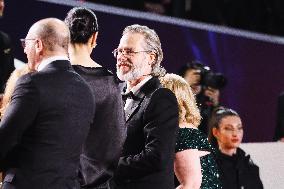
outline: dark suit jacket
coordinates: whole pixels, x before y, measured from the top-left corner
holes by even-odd
[[[94,98],[88,85],[72,68],[68,61],[55,61],[48,65],[42,70],[38,72],[30,73],[19,78],[16,85],[12,98],[11,103],[5,113],[0,125],[0,160],[3,165],[3,159],[7,159],[6,166],[6,174],[4,181],[5,188],[28,189],[80,189],[77,179],[79,160],[82,145],[87,135],[94,113]]]
[[[123,103],[120,91],[118,79],[109,71],[102,67],[90,68],[77,65],[73,65],[74,70],[84,78],[88,83],[93,91],[96,101],[96,110],[94,120],[86,141],[83,146],[83,151],[80,158],[80,167],[79,178],[82,188],[86,188],[90,189],[97,188],[103,189],[108,188],[108,182],[112,177],[114,172],[117,167],[118,162],[126,136],[126,130],[123,106]]]
[[[114,180],[118,188],[145,189],[174,189],[173,164],[174,152],[176,133],[178,126],[178,108],[177,101],[174,94],[168,89],[162,88],[158,79],[154,77],[142,86],[137,97],[125,112],[126,116],[126,124],[128,129],[127,136],[123,149],[122,157],[120,158],[118,168],[115,174]]]
[[[14,62],[13,53],[9,36],[5,33],[0,31],[0,93],[3,93],[4,91],[5,85],[10,75],[14,69]]]
[[[275,131],[274,140],[276,141],[283,137],[284,137],[284,92],[280,94],[278,98],[277,111],[277,123]]]

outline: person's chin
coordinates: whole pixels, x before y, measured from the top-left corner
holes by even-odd
[[[118,70],[117,73],[117,77],[122,81],[126,81],[126,74],[125,74],[120,70]]]

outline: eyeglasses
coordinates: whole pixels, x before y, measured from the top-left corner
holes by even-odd
[[[151,52],[150,50],[136,51],[134,51],[130,49],[117,49],[119,48],[115,49],[112,51],[112,53],[116,59],[117,57],[117,56],[122,54],[123,55],[129,57],[133,56],[135,54],[143,52]]]
[[[29,40],[37,40],[35,39],[31,39],[33,38],[29,39],[20,39],[22,46],[24,49],[26,46],[26,41]]]

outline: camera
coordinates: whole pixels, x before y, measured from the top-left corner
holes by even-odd
[[[209,67],[205,66],[201,68],[200,77],[201,77],[200,81],[200,85],[204,88],[206,88],[210,87],[215,89],[219,89],[219,90],[225,87],[227,82],[227,81],[224,75],[220,73],[215,73],[211,71]]]
[[[208,66],[203,65],[200,61],[195,60],[185,65],[180,69],[179,74],[180,75],[183,77],[185,76],[187,71],[190,70],[197,70],[199,75],[200,75],[200,80],[198,84],[202,86],[202,88],[206,88],[210,87],[215,89],[219,89],[219,90],[225,87],[227,82],[227,80],[224,75],[220,73],[216,73],[211,70]]]
[[[194,86],[199,86],[195,92],[196,96],[196,100],[199,107],[202,118],[203,118],[201,123],[199,127],[199,129],[205,133],[208,131],[207,124],[208,121],[214,108],[219,105],[219,94],[220,90],[224,88],[226,86],[227,82],[227,81],[226,77],[222,74],[213,72],[209,67],[204,65],[200,62],[195,60],[189,63],[188,63],[181,68],[179,73],[182,77],[187,78],[192,80],[186,80],[189,81],[187,82],[195,80],[197,78],[199,79],[191,83],[192,90]],[[194,75],[199,76],[197,77],[193,77]],[[214,95],[218,95],[218,96],[214,96]],[[212,96],[210,95],[215,94]]]

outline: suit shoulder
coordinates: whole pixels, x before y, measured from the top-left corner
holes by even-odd
[[[32,80],[32,73],[29,73],[25,74],[19,77],[17,81],[17,83],[30,83]]]
[[[165,104],[172,104],[170,105],[174,106],[178,107],[177,102],[177,100],[173,92],[170,90],[166,88],[157,88],[148,98],[149,106],[154,105],[160,104],[160,105],[164,103]]]
[[[173,92],[170,90],[166,88],[160,87],[162,88],[158,88],[152,93],[151,97],[153,98],[157,98],[166,97],[176,99],[176,98]]]

